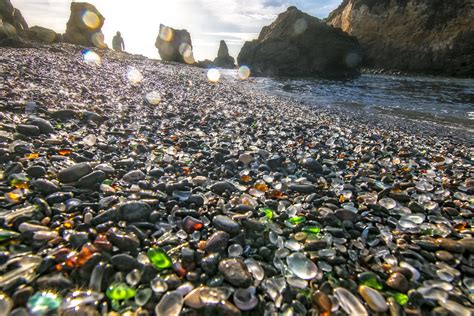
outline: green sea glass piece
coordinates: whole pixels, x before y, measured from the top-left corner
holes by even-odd
[[[2,229],[0,229],[0,242],[12,239],[18,237],[20,234],[16,232],[8,230]]]
[[[161,270],[167,269],[172,267],[172,262],[171,260],[166,253],[162,249],[158,248],[153,248],[149,250],[148,249],[147,255],[153,265],[157,268]]]
[[[113,300],[123,300],[133,298],[136,294],[136,290],[130,287],[126,284],[121,282],[117,283],[114,283],[110,285],[106,291],[106,296]]]
[[[316,234],[320,233],[321,229],[321,228],[313,226],[308,226],[303,228],[303,232],[310,234]]]
[[[295,216],[293,217],[292,217],[288,219],[289,223],[294,224],[292,225],[297,225],[305,222],[306,220],[307,219],[303,216]]]
[[[272,210],[268,208],[265,208],[260,210],[265,213],[265,216],[266,218],[271,220],[272,219],[273,219],[274,214]]]
[[[377,276],[377,275],[371,272],[363,272],[358,275],[359,285],[364,285],[377,290],[381,290],[383,289],[383,285]]]
[[[403,306],[404,305],[408,303],[408,299],[409,300],[407,295],[402,293],[397,292],[387,291],[385,294],[390,297],[393,297],[396,301],[399,304]]]

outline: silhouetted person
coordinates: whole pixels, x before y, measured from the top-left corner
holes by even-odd
[[[125,47],[123,39],[120,32],[117,32],[115,36],[113,38],[112,45],[114,50],[120,52],[124,51],[125,49]]]

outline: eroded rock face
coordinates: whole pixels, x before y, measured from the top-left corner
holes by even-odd
[[[229,51],[226,42],[223,40],[221,40],[218,52],[218,56],[214,59],[214,65],[218,67],[225,68],[234,68],[235,66],[235,62],[234,58],[229,55]]]
[[[364,65],[370,67],[421,73],[437,74],[474,77],[474,7],[471,0],[395,0],[346,0],[327,18],[329,23],[357,37],[365,53]]]
[[[186,30],[177,30],[171,27],[160,24],[160,30],[155,43],[155,47],[157,48],[161,58],[164,61],[180,62],[181,63],[194,64],[195,62],[193,55],[193,48],[190,33]]]
[[[10,0],[0,0],[0,46],[6,46],[23,47],[25,43],[23,41],[19,36],[19,34],[23,29],[27,29],[28,25],[26,21],[19,10],[13,7]]]
[[[102,14],[91,4],[84,2],[72,2],[70,8],[71,12],[66,31],[64,35],[64,41],[70,43],[90,47],[106,48],[107,47],[104,41],[104,36],[101,30],[105,20]]]
[[[26,21],[19,10],[13,7],[13,6],[10,1],[11,0],[0,0],[0,17],[2,20],[3,24],[7,23],[11,25],[18,31],[29,28],[28,27],[28,25]]]
[[[50,29],[39,26],[34,26],[32,27],[22,31],[22,36],[30,40],[37,41],[45,43],[50,44],[60,41],[60,35],[58,34],[54,31]]]
[[[252,73],[282,76],[313,76],[333,78],[344,78],[360,76],[359,64],[361,60],[361,50],[357,39],[348,35],[340,29],[330,26],[316,18],[300,11],[295,7],[290,7],[287,11],[279,15],[277,19],[270,25],[263,28],[257,40],[245,43],[238,57],[238,64],[250,66]]]

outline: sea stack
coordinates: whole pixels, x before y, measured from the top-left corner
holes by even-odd
[[[14,8],[10,1],[11,0],[0,0],[0,45],[4,45],[15,44],[12,42],[22,42],[18,36],[21,31],[28,28],[28,24],[18,9]],[[16,40],[12,41],[13,38],[16,38]]]
[[[91,4],[84,2],[72,2],[70,8],[71,13],[67,26],[66,32],[64,35],[64,41],[70,43],[89,47],[106,48],[107,46],[104,42],[104,36],[101,29],[104,24],[105,19],[102,14],[98,11],[96,7]]]
[[[346,0],[327,18],[329,23],[357,37],[364,51],[364,66],[368,67],[391,70],[399,70],[408,72],[455,76],[474,76],[474,7],[471,0],[452,0],[448,1],[418,0],[393,1],[387,0],[374,1],[369,0]]]
[[[356,38],[351,36],[339,29],[326,24],[320,20],[301,11],[294,7],[290,7],[275,20],[271,25],[263,27],[257,40],[245,43],[238,57],[238,65],[246,65],[250,67],[253,73],[277,76],[310,76],[339,79],[360,77],[361,48]]]
[[[193,54],[193,48],[190,33],[186,30],[177,30],[171,27],[160,24],[160,29],[155,44],[155,46],[158,50],[160,56],[163,61],[168,61],[184,63],[190,64],[194,64],[195,62]]]
[[[228,68],[230,69],[235,67],[235,62],[234,58],[229,55],[229,51],[226,42],[223,40],[221,40],[218,52],[218,56],[214,59],[214,65],[218,67],[224,68]]]

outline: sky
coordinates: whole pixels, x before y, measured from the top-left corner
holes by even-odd
[[[118,0],[86,0],[91,4],[95,5],[105,18],[105,22],[102,30],[105,36],[106,43],[111,47],[112,38],[116,32],[120,31],[125,42],[126,50],[131,53],[144,55],[151,58],[159,59],[158,52],[154,45],[159,29],[159,25],[163,24],[178,29],[186,29],[190,32],[194,49],[195,60],[212,59],[216,57],[220,40],[225,40],[233,57],[237,57],[239,51],[245,41],[257,38],[262,27],[271,23],[279,13],[285,11],[287,7],[294,5],[303,11],[320,18],[324,18],[342,2],[342,0],[299,0],[295,1],[273,0],[138,0],[131,1]],[[59,33],[64,33],[70,12],[70,0],[11,0],[12,4],[21,11],[30,26],[38,25],[52,29]]]

